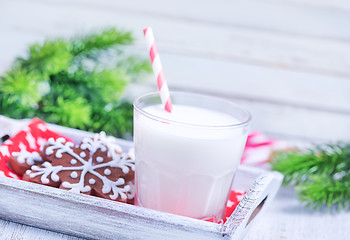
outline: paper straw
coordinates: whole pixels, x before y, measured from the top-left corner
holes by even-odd
[[[164,109],[170,113],[171,112],[173,108],[171,99],[167,83],[164,74],[159,55],[156,45],[154,36],[151,28],[149,27],[143,30],[152,65],[153,71],[157,81],[158,88],[160,92],[160,96],[163,106],[164,104]]]

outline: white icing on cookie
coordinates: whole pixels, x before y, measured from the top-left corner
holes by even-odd
[[[78,155],[81,155],[79,156],[83,158],[86,157],[86,153],[84,152],[82,152]]]
[[[92,185],[96,183],[95,179],[91,178],[90,180],[89,178],[89,183]]]
[[[75,145],[71,142],[65,142],[67,141],[63,138],[58,138],[55,142],[54,138],[50,138],[48,141],[48,144],[53,146],[51,146],[47,147],[45,152],[47,156],[53,154],[54,150],[58,149],[57,150],[55,156],[57,158],[62,158],[62,153],[66,152],[65,149],[60,149],[60,147],[55,146],[56,144],[64,146],[67,148],[70,148],[74,146]]]
[[[102,163],[104,159],[103,158],[103,157],[98,156],[96,159],[96,160],[98,163]]]
[[[73,178],[77,178],[78,177],[78,173],[76,171],[72,171],[74,172],[71,172],[70,176]]]
[[[51,172],[51,178],[54,182],[54,178],[56,181],[57,177],[59,179],[57,172],[60,170],[51,165],[51,163],[47,162],[45,162],[41,165],[45,168],[42,168],[36,165],[33,165],[31,168],[32,170],[29,175],[32,178],[36,177],[34,176],[42,175],[41,178],[41,182],[45,184],[48,184],[49,182],[48,176]],[[38,171],[34,173],[33,171]]]
[[[111,170],[109,169],[105,169],[104,172],[105,175],[110,175],[111,174]]]
[[[130,186],[130,189],[127,194],[128,199],[133,199],[135,197],[136,193],[136,188],[135,184],[131,181],[126,183],[128,184],[126,185]]]
[[[70,163],[73,165],[75,165],[77,162],[77,160],[75,159],[71,159]]]
[[[135,160],[132,155],[127,154],[129,153],[124,153],[118,154],[114,153],[116,154],[113,154],[113,159],[118,159],[118,161],[113,161],[112,167],[117,167],[121,168],[124,174],[130,173],[129,172],[131,168],[134,172],[135,170]]]
[[[105,152],[107,149],[106,145],[102,143],[99,139],[99,134],[95,134],[93,139],[89,138],[84,138],[81,145],[81,149],[85,150],[88,149],[89,151],[94,153],[99,149],[103,152]]]
[[[17,158],[17,162],[21,164],[27,163],[30,166],[34,164],[36,162],[42,162],[42,159],[39,153],[37,152],[32,152],[32,153],[25,150],[20,151],[22,152],[13,152],[12,155],[13,156]]]

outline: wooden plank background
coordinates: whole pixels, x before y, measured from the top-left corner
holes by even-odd
[[[63,36],[67,37],[105,26],[116,26],[133,31],[136,38],[135,46],[129,50],[148,58],[141,30],[146,26],[152,26],[155,33],[165,72],[171,90],[190,90],[224,97],[233,100],[249,109],[253,116],[252,128],[280,138],[294,138],[315,141],[327,141],[350,140],[350,2],[346,0],[204,0],[150,1],[66,0],[33,0],[29,1],[21,0],[6,1],[0,0],[0,72],[5,71],[15,56],[23,55],[26,46],[36,41],[42,41],[47,37]],[[247,239],[305,239],[303,234],[313,232],[307,239],[345,239],[350,233],[344,226],[344,221],[350,217],[346,214],[332,216],[315,214],[304,209],[291,191],[283,190],[276,199],[276,206],[266,214],[266,220],[258,227],[253,229]],[[40,239],[73,239],[66,236],[3,221],[0,224],[0,235],[5,239],[30,239],[34,236]],[[151,77],[131,85],[125,95],[129,99],[148,91],[156,91],[155,80]],[[327,231],[316,231],[327,223]]]
[[[174,90],[190,90],[223,96],[238,102],[248,108],[253,116],[253,128],[278,136],[295,137],[322,140],[350,140],[350,130],[350,9],[347,1],[309,1],[295,0],[283,1],[275,0],[217,1],[181,0],[170,2],[156,0],[148,1],[108,1],[56,0],[52,1],[36,0],[30,1],[17,0],[0,2],[0,24],[1,42],[0,71],[4,71],[9,65],[14,57],[23,53],[26,45],[35,41],[43,41],[46,37],[63,36],[67,37],[101,27],[110,26],[119,26],[133,31],[137,39],[135,47],[131,50],[147,57],[141,29],[146,26],[153,26],[159,49],[170,88]],[[144,80],[129,91],[127,97],[132,98],[143,91],[156,90],[154,78]]]

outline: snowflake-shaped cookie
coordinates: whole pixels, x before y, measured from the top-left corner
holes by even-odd
[[[72,142],[67,142],[62,138],[55,140],[51,138],[43,149],[43,155],[46,156],[46,161],[40,166],[32,166],[31,170],[27,171],[23,178],[26,180],[69,190],[74,192],[78,192],[110,199],[125,202],[132,197],[132,184],[134,177],[134,161],[133,154],[123,153],[121,148],[112,137],[107,137],[104,132],[94,135],[94,138],[85,138],[79,146],[74,146]]]

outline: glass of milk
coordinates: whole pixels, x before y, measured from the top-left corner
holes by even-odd
[[[218,221],[223,217],[233,178],[240,161],[247,137],[250,120],[250,115],[247,111],[231,102],[222,99],[204,95],[181,92],[170,92],[173,103],[173,110],[170,114],[163,109],[160,98],[159,93],[145,94],[134,101],[134,136],[136,160],[136,204],[140,206],[199,219],[213,218]]]

